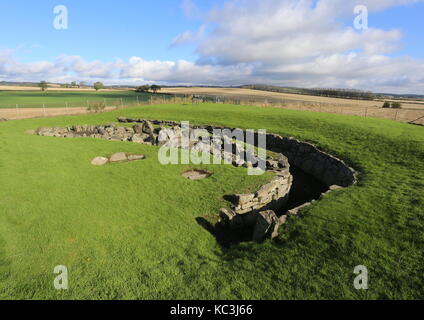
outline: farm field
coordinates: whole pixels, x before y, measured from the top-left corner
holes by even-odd
[[[353,115],[364,117],[371,117],[387,119],[424,125],[424,101],[402,101],[402,109],[382,109],[384,101],[376,101],[331,98],[325,97],[286,93],[279,93],[266,91],[236,88],[212,88],[192,87],[190,88],[164,88],[162,92],[172,94],[203,95],[207,97],[219,97],[230,100],[239,101],[243,104],[250,104],[268,107],[284,108],[295,110],[305,110],[318,112]]]
[[[33,87],[29,86],[9,85],[0,85],[0,91],[40,91],[40,87],[34,86]],[[51,84],[49,84],[48,91],[57,91],[70,92],[77,91],[92,92],[96,92],[95,89],[91,88],[62,88],[59,86],[51,86]],[[127,89],[122,88],[124,89],[118,88],[120,89],[102,89],[102,92],[110,92],[123,91],[127,91]]]
[[[416,104],[414,108],[406,109],[404,104],[402,109],[384,109],[377,106],[383,102],[375,101],[368,101],[328,98],[291,94],[282,94],[256,90],[242,89],[208,88],[182,88],[172,89],[166,88],[161,92],[179,96],[195,94],[205,95],[210,97],[223,96],[227,99],[254,105],[301,110],[381,118],[405,122],[411,122],[424,125],[424,105]],[[98,92],[92,91],[79,91],[75,90],[65,91],[21,91],[0,91],[0,118],[11,119],[19,119],[63,115],[87,114],[87,105],[95,103],[105,103],[109,110],[118,107],[136,106],[144,103],[151,98],[157,99],[168,98],[167,95],[146,93],[139,93],[127,90],[103,91]]]
[[[388,120],[273,108],[216,104],[180,104],[137,107],[100,114],[0,122],[0,299],[338,299],[421,299],[424,295],[424,210],[424,128]],[[332,193],[302,211],[300,216],[290,218],[276,241],[267,241],[263,244],[246,243],[228,248],[221,247],[212,236],[196,222],[196,218],[210,216],[228,205],[223,196],[242,191],[248,191],[269,180],[270,176],[248,176],[243,168],[228,166],[201,166],[214,173],[211,178],[195,182],[186,180],[179,175],[190,167],[183,165],[161,166],[157,159],[158,148],[130,143],[89,139],[67,139],[26,135],[25,131],[38,128],[113,123],[119,116],[171,120],[259,129],[315,143],[321,149],[335,155],[360,172],[358,185]],[[113,164],[103,167],[92,167],[90,161],[95,157],[121,151],[146,154],[147,161]],[[70,286],[66,292],[53,289],[53,268],[58,265],[68,265]],[[355,291],[353,270],[359,264],[369,268],[370,288],[366,291]]]
[[[6,109],[11,108],[15,108],[17,104],[21,108],[38,108],[43,107],[43,103],[46,108],[65,108],[67,102],[69,107],[87,107],[87,101],[92,102],[100,102],[105,101],[119,103],[121,98],[126,102],[131,101],[132,103],[136,101],[137,97],[141,100],[145,100],[149,98],[151,94],[141,93],[137,93],[133,91],[120,90],[112,91],[83,91],[79,90],[61,91],[51,91],[49,90],[45,92],[39,91],[0,91],[0,108]]]
[[[218,95],[226,96],[230,98],[253,99],[272,99],[277,101],[280,100],[289,103],[315,103],[330,104],[347,107],[382,107],[383,101],[356,100],[350,99],[332,98],[316,96],[312,96],[297,94],[282,93],[240,88],[218,88],[196,87],[182,87],[180,88],[163,88],[162,92],[166,93],[179,94]],[[408,109],[420,109],[424,110],[424,101],[403,101],[403,108]]]

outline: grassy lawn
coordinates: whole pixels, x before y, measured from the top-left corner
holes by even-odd
[[[105,100],[110,104],[116,103],[120,104],[120,99],[123,99],[124,103],[135,103],[138,95],[140,101],[149,99],[148,98],[152,95],[144,93],[137,93],[133,91],[101,91],[97,92],[83,91],[48,91],[44,92],[40,91],[0,91],[0,108],[15,108],[17,103],[20,107],[31,108],[41,108],[45,103],[45,107],[57,108],[66,107],[65,101],[67,102],[69,107],[87,107],[87,101],[92,102],[101,102]]]
[[[33,299],[319,299],[408,299],[424,297],[424,128],[385,120],[278,109],[225,105],[205,104],[201,105],[166,105],[135,108],[97,115],[14,121],[0,124],[0,298]],[[248,177],[245,169],[228,166],[203,166],[215,173],[210,179],[194,182],[186,180],[179,175],[189,166],[161,166],[157,160],[157,148],[128,143],[86,139],[65,139],[24,135],[24,131],[41,127],[115,122],[118,116],[124,116],[171,120],[188,120],[192,123],[226,125],[245,128],[265,128],[269,131],[316,143],[320,148],[341,158],[361,173],[359,185],[332,193],[289,220],[278,240],[261,244],[247,243],[227,249],[220,247],[212,236],[196,223],[196,218],[212,214],[227,204],[221,197],[239,191],[252,190],[270,176]],[[145,161],[96,167],[90,166],[90,160],[99,155],[106,155],[119,151],[147,154]],[[353,268],[358,265],[368,266],[370,281],[368,291],[355,291]],[[66,265],[69,270],[69,290],[58,292],[53,287],[55,265]]]

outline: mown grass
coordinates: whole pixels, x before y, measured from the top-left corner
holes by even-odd
[[[121,102],[120,99],[122,99],[124,103],[135,103],[138,97],[139,101],[148,100],[152,94],[144,93],[137,93],[133,91],[102,91],[96,92],[92,91],[47,91],[43,92],[41,91],[0,91],[0,108],[15,108],[17,104],[21,108],[39,108],[44,106],[48,108],[65,108],[67,102],[69,107],[86,107],[87,103],[102,102],[106,100],[109,104],[118,101],[119,106]]]
[[[201,105],[163,105],[121,110],[99,115],[16,121],[0,124],[0,297],[22,299],[258,299],[405,299],[423,298],[424,196],[424,128],[384,120],[256,107],[205,104]],[[260,244],[247,243],[227,249],[220,247],[212,236],[195,222],[195,218],[213,213],[226,204],[221,196],[253,187],[269,177],[249,177],[244,170],[226,166],[204,166],[215,174],[209,179],[193,183],[179,177],[188,166],[160,166],[157,161],[157,148],[127,143],[85,139],[62,139],[24,135],[24,131],[42,126],[60,126],[74,124],[97,124],[115,121],[120,115],[164,120],[188,120],[194,123],[226,125],[245,128],[265,128],[269,131],[316,143],[320,148],[342,158],[361,173],[359,185],[332,193],[303,211],[299,217],[291,218],[277,241]],[[93,156],[110,154],[117,151],[144,153],[149,157],[144,161],[96,168],[88,164]],[[69,291],[57,292],[53,287],[55,265],[67,265],[70,273]],[[369,270],[369,291],[355,291],[353,268],[364,264]]]

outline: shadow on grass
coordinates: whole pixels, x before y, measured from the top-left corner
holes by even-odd
[[[200,217],[196,218],[196,222],[207,231],[214,236],[219,245],[224,248],[229,248],[234,245],[237,245],[243,242],[251,242],[252,240],[253,228],[233,229],[224,226],[219,223],[213,224],[204,218]]]

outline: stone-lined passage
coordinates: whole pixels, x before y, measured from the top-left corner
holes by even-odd
[[[249,194],[237,194],[232,196],[232,205],[231,210],[225,209],[221,210],[219,221],[215,228],[225,228],[231,232],[250,230],[252,240],[260,242],[267,238],[275,238],[278,234],[278,228],[287,221],[287,217],[310,203],[305,204],[278,217],[276,213],[284,209],[288,201],[293,181],[293,177],[290,172],[290,164],[296,166],[325,184],[332,190],[347,187],[357,182],[357,173],[341,160],[321,151],[311,144],[273,134],[266,134],[267,149],[276,155],[266,159],[266,170],[274,172],[275,176],[272,181],[261,187],[257,192]],[[74,138],[81,137],[104,139],[114,141],[128,141],[141,144],[161,146],[166,144],[171,147],[181,148],[181,143],[184,133],[179,122],[174,121],[135,119],[121,117],[117,120],[122,123],[137,123],[131,127],[121,127],[113,125],[87,126],[76,126],[65,128],[40,128],[34,133],[43,136]],[[187,148],[200,152],[210,153],[216,155],[216,148],[223,159],[235,166],[252,167],[261,160],[247,150],[233,137],[222,134],[218,142],[214,141],[213,145],[207,145],[193,133],[197,129],[202,129],[212,134],[217,130],[231,132],[242,131],[245,137],[247,130],[220,126],[198,125],[189,127],[190,144]],[[225,145],[231,145],[231,153],[225,152]],[[259,138],[259,133],[255,133],[255,146]]]

